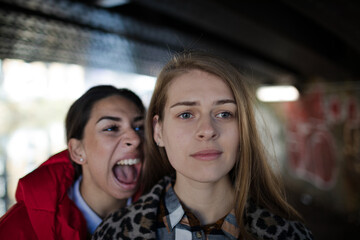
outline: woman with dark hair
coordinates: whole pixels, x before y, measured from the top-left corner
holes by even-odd
[[[149,107],[146,120],[146,159],[143,175],[144,191],[145,195],[132,205],[111,214],[107,217],[94,233],[93,239],[247,239],[312,239],[312,234],[303,224],[298,213],[286,202],[279,179],[273,172],[258,133],[253,108],[252,97],[246,81],[236,68],[224,60],[207,54],[195,52],[188,52],[174,56],[164,67],[159,75]]]
[[[66,132],[68,149],[53,156],[28,175],[19,180],[16,196],[17,202],[0,220],[0,239],[85,239],[89,238],[103,218],[116,209],[127,205],[138,189],[137,184],[143,159],[143,129],[145,109],[139,97],[129,90],[125,89],[118,89],[112,86],[103,85],[94,87],[89,90],[71,105],[66,117]]]

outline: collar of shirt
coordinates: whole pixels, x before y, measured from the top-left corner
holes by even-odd
[[[70,200],[71,198],[82,213],[86,221],[87,225],[88,232],[92,235],[99,224],[100,224],[102,220],[87,204],[82,197],[80,193],[80,184],[82,177],[80,176],[76,181],[72,187],[71,186],[69,194]]]
[[[178,223],[182,221],[188,224],[188,220],[183,207],[180,201],[174,191],[171,182],[165,189],[166,192],[164,198],[164,203],[167,213],[163,218],[163,221],[166,227],[170,231],[172,231]],[[234,209],[224,218],[223,224],[221,225],[221,229],[226,236],[230,239],[237,239],[239,235],[240,231],[236,221]]]

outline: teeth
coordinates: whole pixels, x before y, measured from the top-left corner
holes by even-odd
[[[120,165],[133,165],[138,163],[141,161],[138,159],[124,159],[119,161],[115,164]]]

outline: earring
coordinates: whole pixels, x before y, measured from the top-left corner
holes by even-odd
[[[80,158],[80,162],[83,162],[85,160],[82,158]]]

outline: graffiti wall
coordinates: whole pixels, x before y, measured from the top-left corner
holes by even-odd
[[[282,134],[272,132],[274,142],[284,140],[283,148],[277,154],[281,164],[286,186],[289,190],[291,200],[303,213],[318,235],[317,239],[332,239],[341,238],[360,231],[360,84],[346,83],[327,85],[317,83],[308,86],[302,91],[300,99],[294,102],[265,104],[266,111],[270,111],[274,113],[277,120],[277,125],[282,127]],[[338,233],[331,234],[332,224]],[[269,114],[265,114],[265,118],[269,118]],[[342,230],[340,225],[346,226]],[[324,234],[326,227],[328,234]]]

